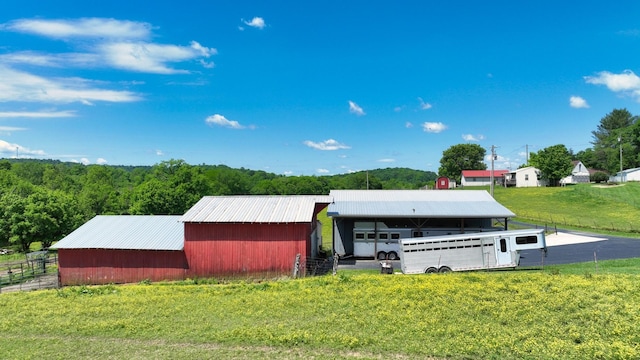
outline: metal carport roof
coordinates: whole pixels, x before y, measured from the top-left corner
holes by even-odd
[[[466,190],[462,191],[446,190],[331,190],[330,195],[332,201],[329,205],[327,215],[334,217],[390,217],[423,218],[504,218],[514,217],[515,214],[499,203],[485,190]]]

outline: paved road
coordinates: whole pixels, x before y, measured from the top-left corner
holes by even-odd
[[[547,255],[544,259],[544,265],[563,264],[604,260],[640,257],[640,239],[625,238],[606,235],[590,234],[574,232],[562,231],[563,233],[578,234],[589,237],[605,238],[606,240],[554,246],[549,246]],[[540,265],[543,260],[539,250],[521,251],[521,259],[520,266],[533,266]]]

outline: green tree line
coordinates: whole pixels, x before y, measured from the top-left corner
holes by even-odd
[[[401,168],[388,168],[331,176],[286,176],[242,168],[236,169],[223,165],[191,165],[182,160],[164,161],[153,166],[132,166],[86,165],[51,160],[1,159],[0,164],[0,246],[12,245],[26,252],[33,242],[41,242],[45,248],[66,235],[96,215],[143,215],[182,214],[204,196],[219,195],[327,195],[331,189],[416,189],[432,185],[437,175],[432,172]]]

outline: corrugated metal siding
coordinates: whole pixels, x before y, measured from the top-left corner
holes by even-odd
[[[152,251],[130,250],[92,249],[59,249],[58,256],[61,285],[99,284],[120,283],[134,283],[148,279],[152,281],[173,280],[184,280],[187,266],[187,260],[184,251]]]
[[[100,215],[93,218],[54,245],[52,248],[63,249],[113,249],[146,250],[183,250],[184,228],[179,216],[162,216]]]
[[[328,206],[328,215],[336,217],[428,217],[432,218],[439,217],[448,217],[499,218],[516,216],[515,214],[500,204],[484,190],[449,191],[428,190],[332,190],[330,195],[334,201]]]
[[[239,274],[263,272],[291,272],[296,255],[300,253],[303,258],[311,255],[310,243],[311,224],[207,224],[185,223],[185,253],[189,261],[189,267],[188,276],[212,276],[222,274]]]
[[[287,223],[312,222],[315,213],[316,203],[328,204],[331,199],[327,196],[209,196],[203,198],[184,214],[181,220],[185,222],[216,223]]]

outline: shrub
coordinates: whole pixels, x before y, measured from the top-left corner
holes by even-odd
[[[600,172],[598,172],[593,173],[590,177],[590,181],[593,182],[597,183],[606,182],[608,181],[609,177],[606,173],[598,171]]]

